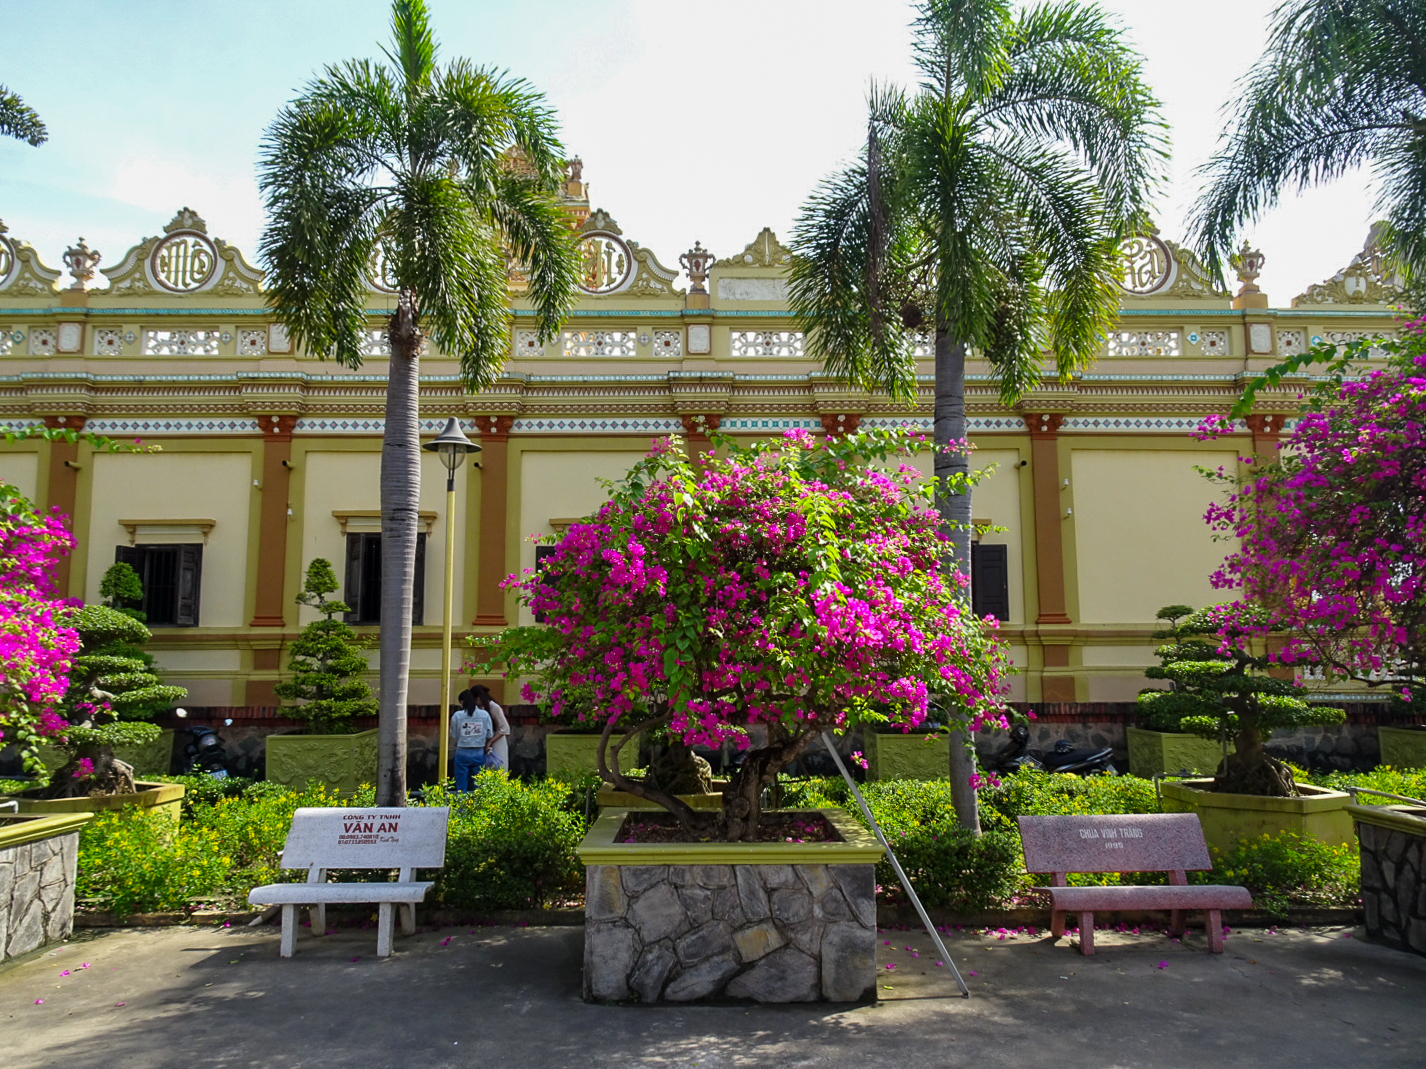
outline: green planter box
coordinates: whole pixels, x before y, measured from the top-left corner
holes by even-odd
[[[157,775],[167,775],[170,771],[175,731],[171,729],[162,729],[159,736],[152,742],[114,747],[113,753],[116,758],[132,766],[136,774]],[[67,760],[66,752],[60,747],[46,744],[38,747],[38,755],[48,771],[52,773],[62,766]]]
[[[101,795],[56,799],[43,799],[27,796],[29,792],[13,796],[19,804],[19,815],[56,816],[66,814],[90,814],[134,805],[149,809],[155,814],[170,819],[176,824],[181,817],[181,804],[186,788],[181,784],[159,783],[136,781],[137,792],[109,795]]]
[[[1333,845],[1343,845],[1355,842],[1352,818],[1346,810],[1352,798],[1346,793],[1299,782],[1300,797],[1282,798],[1212,792],[1202,788],[1211,783],[1208,779],[1164,781],[1160,784],[1162,810],[1166,812],[1197,812],[1208,845],[1221,851],[1231,850],[1239,841],[1290,831]]]
[[[937,735],[867,732],[864,737],[864,756],[867,760],[869,778],[877,780],[902,779],[935,780],[949,778],[949,736],[946,732]]]
[[[1426,727],[1401,727],[1379,726],[1378,731],[1380,751],[1380,764],[1397,768],[1426,768]]]
[[[268,736],[266,740],[266,779],[294,789],[301,789],[312,779],[329,787],[344,797],[350,797],[364,784],[375,784],[377,771],[377,728],[353,734],[329,735],[284,734]]]
[[[545,736],[546,760],[546,775],[551,776],[569,775],[576,776],[597,771],[597,753],[601,736],[596,734],[579,734],[556,732]],[[632,743],[620,752],[619,763],[621,772],[628,772],[639,766],[637,750]],[[615,743],[611,739],[611,748]]]
[[[1189,734],[1165,732],[1129,726],[1126,731],[1130,771],[1133,775],[1148,778],[1156,774],[1199,773],[1211,775],[1216,771],[1222,757],[1222,749],[1220,743]],[[1229,753],[1236,749],[1230,741]]]
[[[629,793],[605,787],[596,793],[596,802],[601,809],[613,807],[627,809],[663,809],[657,803],[649,801]],[[706,794],[685,794],[675,796],[694,810],[716,810],[722,808],[722,792],[711,792]]]

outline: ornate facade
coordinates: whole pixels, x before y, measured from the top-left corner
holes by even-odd
[[[360,603],[378,520],[377,481],[384,401],[385,317],[395,303],[379,259],[371,267],[366,366],[355,373],[298,352],[264,305],[261,273],[189,208],[101,270],[108,287],[90,285],[102,255],[81,243],[66,252],[70,286],[17,236],[0,231],[0,422],[16,428],[41,422],[161,445],[157,454],[98,453],[86,445],[21,440],[0,450],[0,479],[73,517],[79,543],[61,578],[70,596],[95,599],[101,573],[116,559],[136,560],[153,586],[156,657],[199,706],[272,705],[286,645],[312,614],[294,603],[307,561],[324,555],[347,577],[346,601]],[[1201,519],[1214,490],[1194,471],[1274,451],[1299,389],[1286,383],[1229,439],[1202,443],[1190,435],[1203,417],[1229,408],[1245,377],[1315,343],[1394,332],[1393,289],[1370,245],[1340,273],[1278,309],[1253,284],[1263,258],[1245,249],[1237,297],[1220,288],[1189,252],[1149,232],[1124,244],[1121,314],[1096,367],[1064,385],[1049,378],[1017,408],[1005,409],[985,368],[972,366],[967,389],[975,465],[996,467],[975,494],[976,522],[994,525],[979,541],[987,608],[998,613],[1018,666],[1014,698],[1029,701],[1129,701],[1141,686],[1159,606],[1215,600],[1207,576],[1223,556]],[[467,394],[447,353],[423,358],[422,417],[429,434],[454,414],[483,451],[458,474],[456,641],[521,618],[501,578],[536,561],[535,535],[547,534],[598,506],[601,478],[615,478],[660,435],[683,433],[697,446],[713,428],[751,439],[795,428],[834,433],[862,426],[930,425],[933,380],[928,343],[919,404],[911,411],[821,374],[787,308],[787,251],[767,228],[740,250],[691,249],[674,269],[624,234],[608,212],[590,210],[577,172],[565,190],[584,242],[583,298],[557,339],[542,345],[514,278],[509,363],[489,391]],[[444,471],[431,456],[422,493],[425,529],[424,616],[416,630],[412,703],[434,704],[438,693]]]

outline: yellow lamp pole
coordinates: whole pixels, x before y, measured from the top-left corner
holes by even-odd
[[[451,416],[439,436],[422,447],[426,451],[439,453],[447,469],[443,633],[441,669],[441,691],[438,783],[446,778],[449,755],[449,731],[454,590],[453,585],[455,529],[455,472],[465,460],[467,454],[480,451],[480,447],[469,441],[463,433],[457,418]]]

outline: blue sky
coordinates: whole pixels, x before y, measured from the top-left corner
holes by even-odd
[[[864,133],[864,96],[869,79],[909,82],[909,4],[896,0],[582,0],[429,0],[443,53],[507,69],[542,88],[561,115],[567,147],[582,156],[596,203],[670,266],[697,238],[722,256],[739,250],[766,224],[785,236],[800,204],[816,181],[854,153]],[[386,0],[72,0],[44,3],[0,0],[0,82],[20,93],[46,119],[52,139],[40,148],[0,139],[0,219],[55,267],[64,248],[81,234],[114,266],[128,247],[159,229],[185,203],[207,218],[210,231],[253,254],[263,222],[254,168],[262,132],[277,111],[321,65],[352,57],[378,57],[389,17]],[[1163,235],[1176,238],[1198,183],[1192,172],[1211,153],[1220,125],[1219,110],[1262,48],[1272,0],[1107,0],[1147,59],[1147,73],[1174,128],[1173,175],[1156,212]],[[1332,188],[1292,196],[1250,232],[1269,259],[1260,283],[1278,305],[1343,266],[1361,245],[1371,214],[1363,180],[1350,178]]]

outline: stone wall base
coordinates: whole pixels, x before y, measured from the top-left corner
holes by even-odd
[[[0,849],[0,961],[20,956],[48,943],[65,939],[71,934],[73,926],[78,832],[71,833]]]
[[[1370,938],[1404,950],[1426,955],[1426,836],[1359,821],[1357,827],[1361,851],[1361,888],[1366,934]]]
[[[876,980],[876,913],[874,864],[734,865],[591,865],[587,867],[584,996],[593,1001],[676,1002],[734,1000],[774,1003],[825,1001],[854,1002],[874,998]]]

